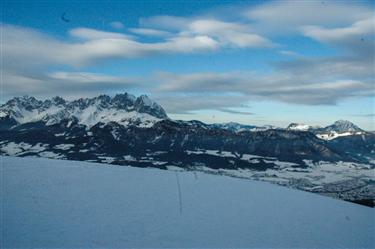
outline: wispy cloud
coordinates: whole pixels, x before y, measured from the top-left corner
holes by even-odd
[[[356,41],[363,42],[364,36],[370,35],[374,33],[374,29],[375,17],[371,17],[366,19],[360,20],[350,25],[345,27],[335,28],[325,28],[318,26],[304,26],[303,29],[304,34],[317,40],[324,42],[339,42],[343,40],[352,40]]]
[[[220,108],[218,109],[222,112],[224,112],[232,114],[247,115],[254,115],[254,113],[246,111],[241,111],[225,108]]]
[[[179,114],[190,114],[195,111],[202,110],[218,110],[227,112],[235,108],[240,106],[248,100],[247,97],[243,96],[229,95],[223,96],[212,94],[214,95],[200,94],[175,94],[171,95],[169,94],[162,95],[154,93],[154,98],[165,108],[168,113]]]
[[[154,29],[144,28],[131,28],[128,30],[132,33],[145,36],[150,36],[161,37],[172,36],[173,34],[173,33],[163,30]]]
[[[102,31],[93,29],[85,28],[74,28],[69,31],[69,34],[74,37],[89,41],[91,40],[112,39],[127,39],[129,40],[134,38],[134,37],[122,33]]]
[[[19,62],[31,65],[35,63],[40,64],[58,64],[76,66],[83,66],[94,63],[99,61],[122,58],[131,58],[155,55],[169,53],[194,53],[214,50],[219,48],[220,44],[214,39],[205,35],[188,36],[180,35],[168,38],[164,41],[152,43],[144,43],[134,40],[128,35],[120,33],[108,32],[85,28],[77,28],[70,30],[70,35],[74,38],[80,38],[78,41],[59,40],[34,30],[26,28],[8,25],[3,25],[3,56],[10,62],[14,62],[14,66]]]
[[[193,21],[188,25],[188,29],[183,32],[188,33],[197,34],[201,35],[205,34],[213,37],[225,44],[232,46],[241,48],[254,47],[262,48],[263,47],[272,47],[276,45],[266,38],[261,36],[255,32],[251,30],[250,26],[243,24],[231,22],[226,22],[213,19],[199,19]]]

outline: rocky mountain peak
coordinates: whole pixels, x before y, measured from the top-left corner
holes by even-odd
[[[326,131],[332,131],[340,133],[343,132],[362,132],[363,130],[351,122],[346,120],[339,120],[335,122],[331,125],[326,127]]]

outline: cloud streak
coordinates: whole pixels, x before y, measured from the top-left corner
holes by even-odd
[[[78,28],[70,30],[70,35],[74,38],[80,39],[77,41],[61,41],[32,29],[8,25],[3,25],[3,55],[7,62],[17,64],[31,62],[26,66],[31,66],[36,62],[43,65],[52,63],[81,67],[100,61],[113,59],[126,58],[134,58],[161,54],[176,53],[193,53],[211,51],[219,48],[220,44],[212,38],[204,35],[188,36],[179,35],[179,36],[168,38],[164,41],[152,43],[145,43],[132,40],[129,35],[118,33],[101,31],[85,28]]]
[[[346,98],[353,98],[363,96],[369,96],[375,93],[372,82],[365,82],[358,80],[342,80],[322,81],[318,80],[312,75],[306,75],[296,76],[292,73],[288,72],[281,73],[265,76],[254,74],[234,72],[232,73],[201,73],[180,75],[169,73],[159,74],[160,79],[159,88],[156,90],[160,92],[201,94],[205,92],[213,94],[222,94],[229,93],[241,95],[248,100],[263,99],[297,104],[312,105],[333,105]]]

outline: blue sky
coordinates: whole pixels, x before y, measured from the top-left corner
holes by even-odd
[[[187,119],[197,119],[207,122],[238,122],[258,125],[267,124],[285,126],[292,121],[317,125],[327,125],[338,119],[348,119],[367,129],[374,130],[374,4],[370,1],[231,1],[2,1],[3,102],[15,96],[27,94],[43,98],[59,95],[69,99],[93,96],[103,93],[112,94],[126,91],[137,95],[147,93],[161,104],[172,118]]]

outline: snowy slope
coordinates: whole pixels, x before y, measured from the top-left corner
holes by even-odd
[[[57,160],[1,157],[1,172],[3,176],[1,199],[3,206],[3,237],[1,248],[22,247],[32,248],[39,247],[45,248],[58,247],[68,248],[79,247],[93,248],[176,247],[205,247],[221,248],[225,247],[300,248],[374,248],[373,232],[374,228],[374,209],[317,195],[276,186],[275,185],[201,173],[166,171]],[[179,197],[177,179],[179,179],[181,199]]]

